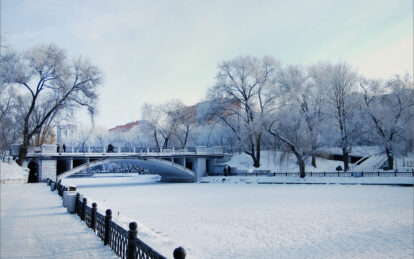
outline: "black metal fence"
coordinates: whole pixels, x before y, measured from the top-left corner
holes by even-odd
[[[112,221],[112,211],[109,209],[106,210],[105,216],[98,212],[96,203],[92,203],[92,207],[89,207],[87,203],[87,198],[80,198],[80,194],[77,192],[75,204],[75,212],[97,236],[103,240],[104,244],[109,246],[118,257],[125,259],[164,259],[165,257],[150,247],[137,237],[137,222],[131,222],[129,225],[129,230],[127,230]],[[57,183],[49,178],[45,180],[48,185],[54,187],[50,190],[55,191],[56,189],[59,196],[63,197],[63,192],[70,189],[66,186],[62,185],[60,179]],[[175,259],[185,259],[186,255],[186,251],[181,247],[179,247],[174,250],[173,255]]]
[[[306,177],[374,177],[372,176],[390,177],[403,176],[414,177],[414,171],[410,172],[379,172],[381,171],[373,172],[342,172],[305,172]],[[276,177],[298,177],[301,175],[297,172],[291,172],[277,173],[269,171],[265,172],[246,172],[214,173],[209,173],[208,176],[264,176],[271,177],[275,176]]]

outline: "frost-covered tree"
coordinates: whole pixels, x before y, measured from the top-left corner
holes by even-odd
[[[22,125],[22,145],[19,152],[19,158],[17,162],[21,165],[26,157],[28,148],[33,137],[44,129],[47,122],[57,115],[62,116],[74,113],[72,112],[81,107],[87,108],[91,115],[95,114],[95,110],[97,98],[96,88],[102,81],[102,75],[98,69],[94,66],[85,58],[80,57],[69,61],[64,50],[52,44],[46,45],[40,44],[22,53],[15,54],[15,58],[12,59],[2,60],[2,83],[8,87],[14,87],[16,91],[23,92],[29,96],[28,109],[24,111],[23,120],[18,122]],[[41,112],[36,112],[42,107],[46,109]],[[35,120],[34,115],[40,115]]]
[[[17,123],[19,121],[19,117],[20,113],[18,113],[19,109],[24,103],[21,97],[17,95],[15,91],[12,91],[12,89],[8,89],[3,92],[3,86],[1,87],[0,100],[0,151],[3,152],[9,148],[11,144],[16,143],[22,131],[21,125]]]
[[[348,64],[344,63],[333,64],[327,63],[319,63],[311,68],[310,72],[312,77],[315,81],[315,83],[324,89],[327,115],[334,120],[339,134],[339,145],[342,151],[344,166],[345,171],[349,170],[349,155],[352,146],[351,131],[351,121],[355,115],[353,112],[354,104],[357,100],[352,97],[352,93],[355,88],[358,81],[358,75]]]
[[[9,148],[11,144],[16,143],[22,131],[21,124],[17,122],[21,119],[20,112],[20,108],[25,103],[21,95],[20,95],[13,89],[8,87],[6,90],[7,83],[9,76],[7,73],[1,73],[0,101],[0,149],[2,153]],[[1,43],[1,47],[2,53],[0,63],[1,61],[1,70],[5,71],[13,68],[13,64],[18,60],[17,54],[15,52],[11,51],[3,45],[4,41],[2,39]]]
[[[188,107],[182,106],[177,110],[177,113],[172,113],[177,115],[178,117],[178,123],[177,128],[175,134],[176,138],[180,144],[182,148],[188,147],[187,146],[188,142],[192,140],[193,134],[195,130],[199,125],[199,122],[196,117],[197,107],[198,106],[192,106]]]
[[[316,152],[319,144],[318,139],[320,131],[319,127],[323,122],[324,117],[323,112],[323,97],[322,95],[323,91],[308,74],[307,70],[300,66],[289,65],[284,69],[281,72],[277,81],[286,89],[288,89],[289,94],[287,95],[288,101],[287,101],[292,112],[296,112],[301,116],[296,118],[302,120],[305,126],[302,134],[306,135],[308,141],[302,141],[301,148],[304,153],[311,155],[312,159],[311,164],[316,167]]]
[[[143,120],[146,125],[146,132],[152,134],[157,148],[168,148],[173,140],[177,133],[179,124],[182,117],[182,111],[185,107],[183,103],[179,100],[172,100],[166,102],[162,104],[144,104],[142,108],[142,116]],[[159,143],[162,142],[162,145]]]
[[[414,91],[412,77],[408,74],[404,76],[397,75],[387,81],[375,80],[365,80],[359,84],[363,90],[363,98],[366,110],[367,121],[375,140],[383,146],[388,160],[388,169],[394,169],[394,150],[396,145],[401,145],[405,142],[412,140],[412,126],[414,102]]]
[[[224,124],[230,128],[237,138],[242,149],[247,154],[252,158],[254,167],[259,167],[262,141],[263,136],[265,132],[264,123],[268,115],[275,107],[276,100],[281,96],[281,92],[277,85],[275,80],[279,67],[279,62],[270,57],[266,57],[260,60],[252,57],[240,57],[233,60],[222,62],[219,66],[219,71],[216,77],[216,83],[213,87],[209,89],[209,98],[215,105],[212,110],[215,116]]]
[[[304,125],[302,118],[296,107],[291,105],[287,105],[282,109],[272,116],[273,119],[267,125],[266,130],[273,136],[277,138],[283,145],[287,146],[290,151],[295,155],[299,168],[300,177],[303,178],[305,177],[305,166],[304,157],[308,154],[306,151],[306,143],[307,139],[308,138],[304,137],[305,133],[303,125]]]

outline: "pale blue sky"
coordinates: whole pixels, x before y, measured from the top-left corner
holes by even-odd
[[[345,61],[353,65],[365,76],[386,78],[396,73],[413,72],[413,0],[358,0],[338,1],[332,0],[216,1],[192,1],[76,0],[1,0],[1,34],[5,36],[7,45],[19,50],[25,49],[39,43],[53,42],[65,49],[70,56],[86,55],[105,73],[105,82],[100,91],[100,113],[95,121],[100,125],[110,127],[139,119],[141,115],[140,108],[144,102],[156,103],[175,98],[181,99],[188,105],[194,104],[205,96],[207,88],[213,84],[218,63],[242,55],[262,56],[271,55],[284,63],[309,65],[320,60],[335,62]]]

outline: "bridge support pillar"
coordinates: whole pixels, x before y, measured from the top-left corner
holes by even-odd
[[[74,169],[73,168],[73,158],[66,160],[66,171]]]
[[[41,181],[42,181],[48,178],[53,179],[55,179],[57,175],[57,160],[52,160],[44,159],[39,161],[39,171],[38,180]]]
[[[207,173],[212,173],[214,172],[213,168],[216,166],[217,162],[217,158],[211,158],[207,160],[207,170],[206,168]]]
[[[207,159],[203,157],[199,157],[194,159],[193,170],[195,172],[196,178],[195,180],[198,181],[200,180],[200,178],[206,175],[207,163]]]

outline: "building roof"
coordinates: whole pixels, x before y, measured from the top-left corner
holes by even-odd
[[[118,125],[115,127],[108,130],[110,132],[124,132],[128,131],[134,127],[138,125],[139,125],[140,121],[133,121],[135,122],[131,122],[123,125]]]

